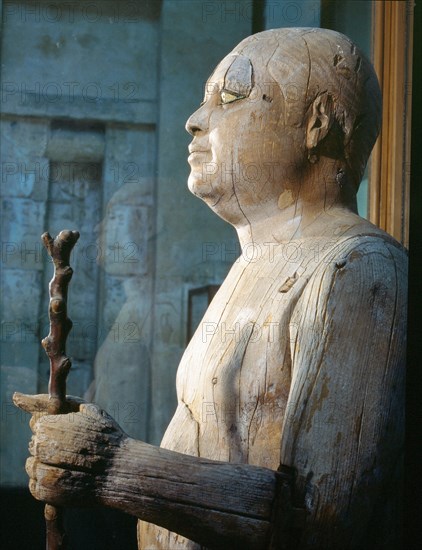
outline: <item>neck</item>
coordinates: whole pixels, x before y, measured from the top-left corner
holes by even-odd
[[[264,207],[258,205],[243,218],[238,224],[234,224],[243,251],[251,243],[261,246],[267,243],[286,242],[297,239],[321,236],[328,233],[333,224],[344,223],[356,223],[356,198],[347,198],[336,176],[337,168],[324,172],[321,168],[325,168],[323,159],[315,174],[311,174],[303,180],[287,190]],[[335,174],[330,177],[322,177],[324,173]]]

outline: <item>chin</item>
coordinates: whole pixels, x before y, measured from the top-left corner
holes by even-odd
[[[233,225],[235,225],[244,219],[244,214],[238,209],[238,205],[231,200],[231,195],[216,187],[213,187],[209,184],[204,185],[202,181],[192,181],[189,177],[188,186],[191,192],[197,197],[204,201],[209,208],[218,216],[225,221]]]
[[[221,198],[222,194],[217,187],[208,182],[204,182],[202,178],[202,174],[200,175],[193,173],[192,172],[188,179],[188,188],[194,195],[211,204],[217,201]]]

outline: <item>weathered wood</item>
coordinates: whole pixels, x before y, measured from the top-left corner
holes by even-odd
[[[403,430],[406,252],[395,240],[356,214],[356,191],[380,124],[380,92],[373,69],[347,37],[322,29],[277,29],[248,38],[220,63],[207,83],[204,104],[188,119],[187,128],[191,135],[189,189],[236,229],[243,250],[212,302],[180,362],[177,378],[178,407],[159,448],[128,438],[108,415],[94,406],[80,405],[77,413],[70,416],[44,417],[31,421],[34,434],[27,466],[33,496],[57,505],[113,506],[139,517],[138,548],[153,550],[215,548],[315,549],[335,550],[369,547],[397,548],[397,505]],[[40,410],[42,399],[19,396],[16,401],[26,410]],[[295,473],[294,483],[277,473],[278,469]]]
[[[355,195],[370,150],[380,127],[380,94],[374,73],[356,47],[338,34],[325,31],[286,29],[263,33],[244,41],[219,65],[207,83],[203,106],[188,119],[187,128],[192,134],[189,187],[221,217],[236,227],[243,250],[213,301],[180,362],[177,379],[179,405],[161,445],[188,454],[276,469],[281,463],[297,468],[296,500],[309,511],[306,526],[294,534],[300,547],[347,548],[364,544],[381,523],[369,524],[371,514],[384,515],[378,499],[392,478],[392,469],[399,459],[402,440],[406,254],[387,235],[356,215]],[[141,525],[138,546],[148,548],[200,548],[156,526]],[[368,467],[375,461],[382,465],[377,473]],[[279,547],[286,532],[278,535]],[[253,72],[245,69],[250,62]]]
[[[265,548],[271,533],[272,506],[280,491],[289,491],[293,481],[292,474],[243,464],[234,464],[197,458],[152,446],[127,437],[114,420],[94,405],[81,404],[72,398],[68,407],[77,413],[70,416],[51,417],[41,413],[31,424],[36,435],[29,449],[37,457],[28,459],[26,469],[31,478],[30,489],[37,498],[62,506],[70,505],[89,506],[104,505],[125,511],[149,521],[160,524],[205,544],[221,548],[229,546],[234,537],[247,549]],[[15,393],[14,400],[22,409],[42,412],[48,409],[48,396],[26,396]],[[285,514],[294,513],[289,502],[285,502]]]

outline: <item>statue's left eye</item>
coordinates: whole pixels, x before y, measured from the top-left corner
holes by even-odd
[[[221,104],[226,104],[245,98],[246,96],[225,90],[220,91]]]

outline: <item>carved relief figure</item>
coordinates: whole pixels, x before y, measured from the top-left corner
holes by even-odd
[[[139,549],[259,548],[397,548],[400,463],[403,439],[403,410],[406,292],[406,253],[392,238],[356,214],[356,192],[381,124],[381,98],[374,70],[355,45],[343,35],[328,30],[291,28],[268,31],[246,38],[221,62],[207,81],[203,103],[186,124],[191,136],[189,189],[208,204],[213,211],[236,228],[243,251],[212,302],[180,362],[177,378],[178,407],[159,448],[127,437],[112,418],[96,406],[72,402],[73,418],[35,415],[27,469],[33,496],[55,505],[110,506],[139,517]],[[46,409],[47,396],[16,396],[16,403],[32,413]]]
[[[107,275],[113,276],[123,287],[126,298],[106,337],[97,352],[94,363],[94,379],[84,397],[107,409],[119,423],[123,430],[132,436],[142,438],[146,433],[150,362],[149,344],[150,340],[150,318],[151,314],[149,301],[140,299],[141,296],[148,296],[151,292],[151,283],[148,275],[149,267],[147,254],[138,244],[140,235],[144,236],[149,234],[149,209],[148,198],[141,194],[139,183],[126,183],[114,194],[107,206],[106,216],[96,228],[97,238],[97,261]],[[145,236],[141,244],[145,245]]]

